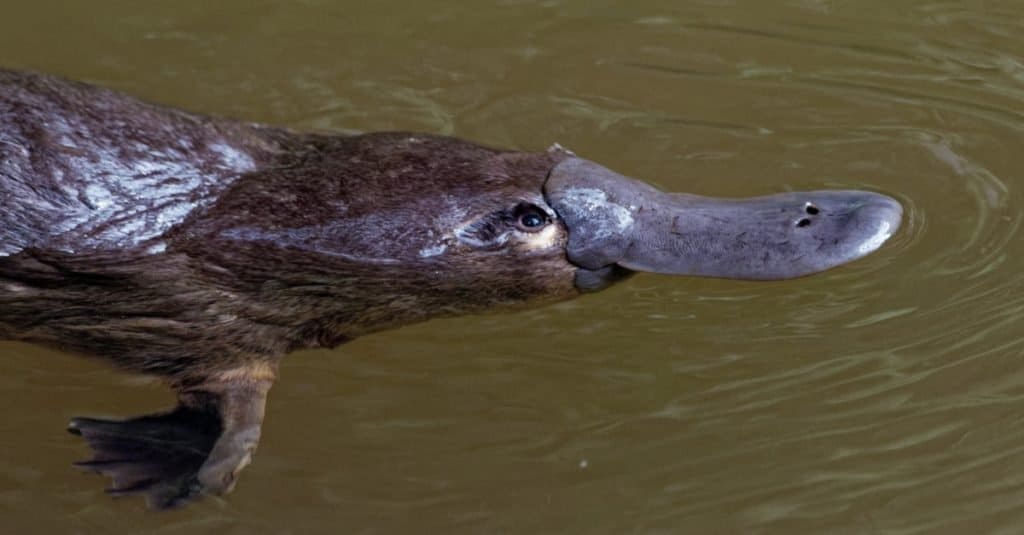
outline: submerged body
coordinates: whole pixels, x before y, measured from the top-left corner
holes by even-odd
[[[382,133],[353,136],[311,134],[197,115],[141,102],[126,95],[44,75],[0,70],[0,338],[38,343],[110,360],[125,370],[162,376],[180,394],[178,409],[124,422],[76,419],[70,428],[87,439],[97,455],[86,465],[113,476],[117,492],[144,492],[156,507],[176,505],[202,493],[228,491],[257,444],[265,400],[281,357],[296,349],[334,346],[366,333],[436,317],[561,300],[604,287],[636,271],[762,279],[792,278],[832,267],[872,252],[900,225],[900,206],[885,196],[863,192],[815,192],[727,202],[664,193],[556,148],[536,153],[496,150],[449,137],[403,133]]]

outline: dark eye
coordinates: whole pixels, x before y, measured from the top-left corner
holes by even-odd
[[[547,215],[535,207],[529,207],[522,210],[518,215],[516,221],[520,230],[534,232],[545,226],[548,221]]]

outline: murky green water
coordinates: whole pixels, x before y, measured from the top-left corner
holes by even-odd
[[[409,129],[446,133],[506,147],[541,149],[556,141],[589,158],[671,189],[718,195],[746,195],[822,187],[867,188],[897,196],[907,204],[902,232],[879,253],[854,265],[799,281],[764,284],[643,276],[600,294],[538,311],[440,321],[364,338],[338,350],[292,355],[271,397],[261,450],[233,495],[168,514],[147,514],[138,499],[115,500],[102,495],[103,480],[68,466],[88,451],[62,428],[73,415],[134,415],[168,406],[172,397],[162,387],[112,372],[102,364],[23,345],[0,344],[0,531],[7,533],[1020,533],[1024,522],[1024,247],[1020,229],[1024,201],[1024,4],[1017,2],[832,1],[698,2],[331,2],[325,1],[104,2],[32,2],[5,6],[0,21],[0,64],[65,74],[191,109],[309,128]]]

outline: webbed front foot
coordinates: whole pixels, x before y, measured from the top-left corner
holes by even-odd
[[[95,454],[90,460],[75,463],[75,465],[110,477],[113,483],[106,491],[113,495],[143,494],[151,508],[164,509],[179,506],[197,497],[202,491],[197,475],[221,433],[220,415],[180,406],[170,412],[150,415],[119,421],[88,418],[73,418],[67,430],[84,438]]]
[[[73,418],[67,430],[83,437],[94,452],[93,458],[75,465],[110,477],[113,483],[107,492],[116,496],[142,494],[152,509],[165,509],[181,506],[205,494],[225,494],[234,488],[239,472],[249,464],[259,441],[267,393],[272,380],[243,371],[223,374],[214,380],[180,391],[178,407],[171,411],[119,421],[88,418]]]

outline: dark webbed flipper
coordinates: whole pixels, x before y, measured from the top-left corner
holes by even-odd
[[[67,430],[83,437],[94,451],[93,458],[76,465],[110,477],[113,485],[106,491],[113,495],[144,494],[151,509],[165,509],[180,506],[205,494],[223,494],[232,491],[239,472],[249,463],[259,440],[267,393],[271,383],[271,373],[265,366],[223,374],[214,381],[179,392],[179,407],[169,412],[143,416],[121,421],[86,418],[73,418]]]
[[[93,459],[76,463],[76,465],[110,477],[113,485],[106,491],[114,495],[144,494],[151,509],[164,509],[181,505],[198,496],[202,490],[196,476],[222,431],[219,414],[180,406],[173,411],[118,421],[87,418],[73,418],[67,430],[83,437],[94,451]]]

